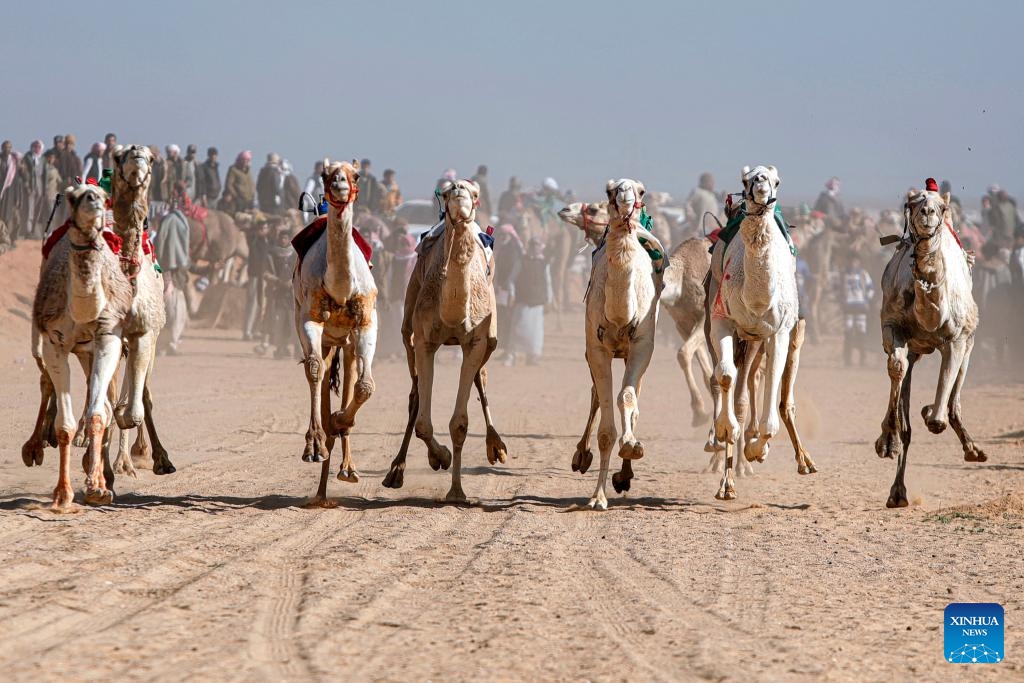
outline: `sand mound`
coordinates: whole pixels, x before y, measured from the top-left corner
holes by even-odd
[[[985,519],[995,519],[1020,518],[1024,517],[1024,493],[1012,492],[982,503],[958,505],[940,509],[934,515],[935,517],[954,516],[967,516]]]

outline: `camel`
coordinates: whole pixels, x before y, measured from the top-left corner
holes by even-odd
[[[706,305],[711,308],[710,322],[705,328],[715,367],[715,440],[725,444],[725,467],[716,499],[731,500],[736,498],[734,457],[742,442],[745,460],[763,462],[769,452],[769,443],[779,430],[780,415],[791,434],[795,432],[795,405],[793,393],[799,353],[790,354],[794,329],[798,321],[798,304],[794,254],[774,218],[780,176],[773,165],[742,169],[745,216],[739,227],[739,239],[717,242],[713,251]],[[736,341],[764,343],[766,360],[763,413],[757,426],[741,436],[733,392],[741,392],[756,361],[748,345]],[[796,447],[798,473],[805,474],[816,472],[816,467],[803,447]],[[780,407],[779,401],[783,383],[786,390]]]
[[[138,428],[144,423],[152,445],[152,471],[158,475],[170,474],[176,471],[156,432],[150,383],[156,360],[156,341],[166,321],[163,278],[156,266],[155,257],[147,246],[146,223],[149,211],[149,190],[153,158],[149,148],[141,145],[117,147],[113,155],[115,167],[112,182],[112,203],[115,232],[123,241],[121,257],[122,267],[133,286],[132,314],[124,329],[127,360],[123,390],[114,416],[121,431],[119,452],[114,464],[116,471],[134,475],[136,463],[141,466],[150,462],[150,450],[141,428],[131,456],[128,455],[126,430]]]
[[[631,461],[644,456],[644,445],[636,439],[634,432],[639,414],[639,394],[643,376],[650,362],[654,349],[660,282],[656,282],[655,268],[651,257],[641,245],[636,232],[640,227],[639,216],[646,190],[642,183],[630,179],[608,180],[606,188],[609,223],[603,247],[596,253],[586,300],[586,357],[592,378],[591,409],[583,440],[573,460],[573,469],[586,472],[592,458],[586,446],[596,411],[599,407],[598,443],[601,459],[597,487],[587,506],[593,509],[607,510],[606,482],[612,446],[617,435],[612,407],[612,361],[617,357],[625,360],[625,370],[618,400],[623,432],[619,445],[619,455],[623,462],[621,470],[612,477],[616,492],[628,490],[633,475]]]
[[[326,198],[330,206],[323,230],[300,258],[293,276],[296,327],[304,356],[303,364],[310,392],[310,419],[301,460],[322,463],[318,488],[313,504],[329,506],[326,496],[331,454],[337,437],[341,440],[343,460],[337,476],[340,481],[358,482],[359,478],[352,461],[349,435],[359,408],[373,395],[372,363],[376,344],[378,320],[375,305],[377,290],[368,261],[359,247],[353,228],[353,211],[358,192],[359,163],[331,162],[325,158],[323,176]],[[341,385],[341,410],[331,413],[330,389],[337,390]]]
[[[244,234],[230,215],[221,211],[194,205],[185,210],[190,230],[190,259],[194,262],[206,262],[212,270],[209,275],[211,282],[232,282],[236,273],[245,272],[243,267],[249,256],[249,248]],[[190,315],[194,314],[190,304]]]
[[[660,305],[672,318],[682,342],[677,354],[677,360],[683,372],[691,396],[692,426],[704,425],[711,416],[705,406],[702,390],[693,373],[692,365],[695,358],[704,376],[704,386],[708,386],[711,378],[712,368],[702,332],[705,314],[703,281],[710,264],[710,239],[692,238],[683,241],[673,249],[669,257],[669,265],[664,274],[664,288],[660,297]],[[604,236],[609,220],[607,202],[589,203],[576,202],[562,209],[559,214],[562,220],[580,228],[588,242],[599,245]],[[589,428],[580,445],[580,453],[588,450]]]
[[[948,424],[952,426],[963,447],[965,462],[983,462],[988,458],[970,436],[963,423],[960,395],[967,372],[978,322],[978,309],[972,294],[972,279],[966,255],[952,229],[949,193],[941,195],[934,180],[929,178],[925,190],[908,192],[905,206],[906,228],[899,245],[886,266],[882,279],[883,301],[881,320],[883,347],[888,357],[888,369],[891,385],[888,407],[875,448],[880,457],[898,457],[897,472],[886,504],[889,509],[909,505],[904,479],[911,437],[910,414],[910,391],[913,368],[919,358],[936,350],[941,353],[941,369],[934,403],[923,407],[922,416],[929,431],[936,434],[943,432]]]
[[[95,506],[113,502],[113,475],[104,443],[114,412],[108,399],[108,391],[121,356],[123,326],[131,316],[132,285],[121,269],[119,259],[107,245],[102,233],[106,194],[99,187],[82,184],[65,190],[71,212],[66,236],[58,241],[43,265],[33,307],[33,331],[44,382],[49,382],[56,399],[55,427],[60,459],[58,481],[53,493],[52,509],[61,512],[72,509],[74,496],[70,478],[70,451],[77,428],[72,406],[68,354],[76,354],[87,374],[87,403],[84,415],[85,428],[90,438],[83,464],[86,475],[85,501]],[[44,387],[41,415],[50,401]],[[40,443],[38,458],[35,464],[42,464],[42,448]]]
[[[406,292],[402,333],[412,382],[409,400],[409,419],[401,449],[394,459],[383,483],[385,487],[400,488],[403,484],[407,453],[412,430],[427,445],[429,466],[434,470],[451,468],[451,486],[445,498],[450,502],[466,502],[461,482],[461,457],[468,430],[468,399],[474,383],[480,396],[486,427],[487,458],[491,465],[506,462],[507,448],[493,425],[486,395],[486,363],[497,344],[493,270],[476,217],[480,187],[472,181],[445,182],[440,191],[444,212],[444,230],[436,241],[423,243]],[[435,440],[431,417],[434,359],[441,345],[459,345],[463,356],[455,409],[449,425],[453,451]]]

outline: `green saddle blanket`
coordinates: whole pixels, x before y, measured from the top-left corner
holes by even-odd
[[[741,223],[746,216],[745,210],[741,208],[739,212],[734,216],[718,234],[718,239],[728,245],[737,234],[740,228]],[[797,255],[797,249],[791,238],[789,226],[784,218],[780,207],[776,204],[774,210],[775,221],[786,240],[793,257]]]

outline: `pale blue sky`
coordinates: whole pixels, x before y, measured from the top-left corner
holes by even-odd
[[[217,145],[227,165],[241,148],[252,148],[259,165],[268,151],[278,151],[305,177],[318,156],[371,157],[377,173],[394,166],[407,195],[427,195],[445,166],[470,176],[479,162],[490,165],[493,191],[502,189],[510,173],[533,185],[549,174],[586,197],[599,194],[607,177],[632,176],[680,196],[691,188],[701,170],[713,170],[721,187],[734,185],[742,164],[771,163],[781,168],[783,198],[814,197],[828,175],[840,175],[847,196],[892,200],[928,175],[951,180],[970,204],[994,181],[1019,194],[1024,190],[1024,80],[1019,37],[1024,26],[1024,3],[1014,2],[717,2],[392,2],[161,2],[19,2],[4,2],[0,134],[24,149],[32,138],[74,131],[82,154],[109,129],[126,142]]]

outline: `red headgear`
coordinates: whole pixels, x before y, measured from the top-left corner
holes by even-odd
[[[935,192],[939,192],[939,187],[937,181],[933,178],[927,178],[925,182],[925,187],[926,191]]]

